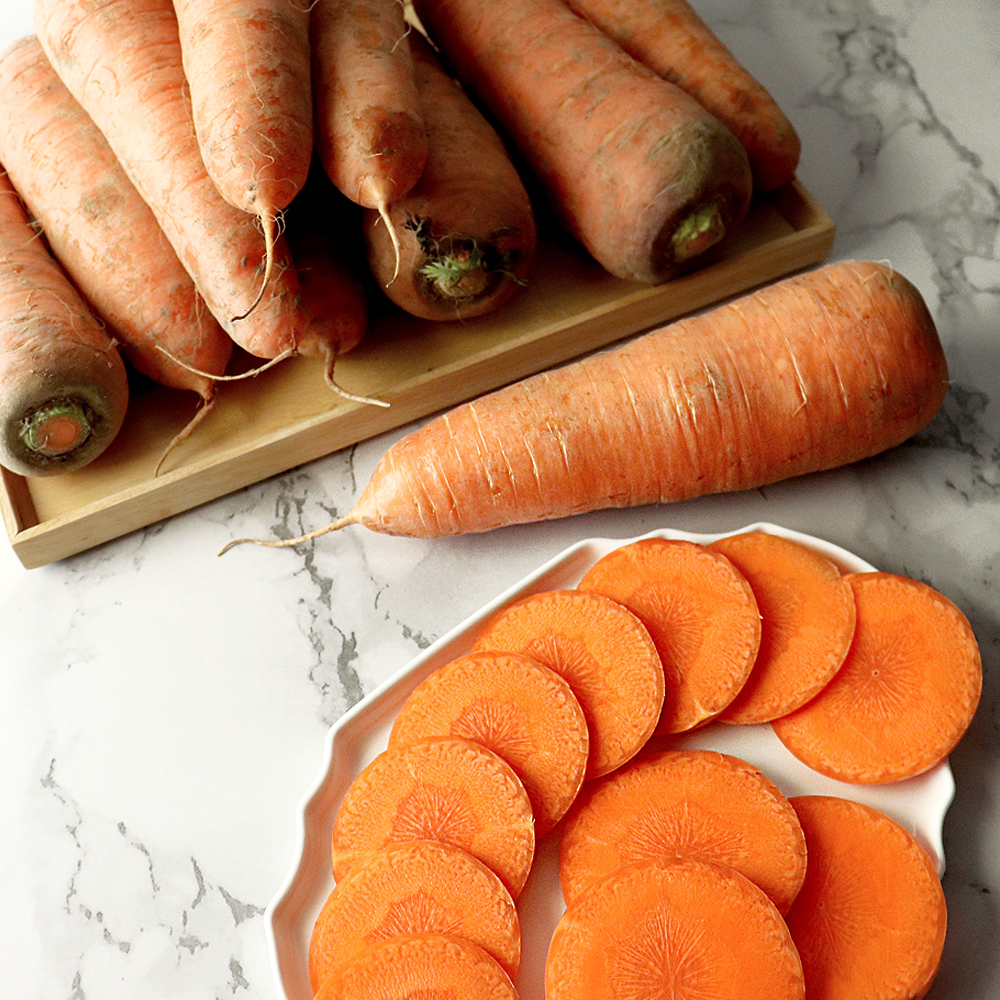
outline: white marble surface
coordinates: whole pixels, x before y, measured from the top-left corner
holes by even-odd
[[[783,104],[804,139],[800,177],[839,224],[833,256],[888,259],[925,293],[946,347],[953,382],[943,412],[911,443],[871,462],[754,492],[650,509],[605,513],[448,541],[393,540],[353,528],[294,552],[242,547],[218,560],[217,549],[233,536],[295,533],[348,509],[393,433],[56,565],[26,572],[6,545],[0,554],[0,996],[30,1000],[274,999],[262,911],[286,874],[294,846],[294,806],[317,773],[326,729],[342,712],[449,628],[544,560],[584,536],[628,537],[657,527],[723,532],[760,519],[829,538],[878,566],[929,581],[963,607],[980,638],[986,673],[984,697],[973,727],[952,758],[958,792],[944,827],[950,924],[944,960],[931,1000],[993,1000],[1000,995],[1000,771],[998,764],[1000,485],[1000,243],[1000,9],[995,0],[701,0],[695,6]],[[30,32],[29,0],[0,0],[0,43]]]

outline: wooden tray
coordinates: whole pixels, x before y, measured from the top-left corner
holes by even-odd
[[[318,361],[292,359],[251,379],[219,384],[215,411],[171,454],[158,477],[152,473],[168,442],[191,417],[197,402],[195,395],[141,383],[134,391],[125,425],[112,445],[92,464],[74,473],[44,478],[20,477],[3,468],[0,505],[12,547],[25,568],[33,568],[59,560],[470,398],[824,260],[832,249],[833,221],[797,181],[778,192],[756,198],[747,218],[714,261],[687,275],[658,286],[641,285],[611,277],[560,234],[543,238],[530,284],[496,314],[463,323],[431,323],[415,319],[375,302],[366,341],[338,363],[337,380],[349,391],[389,401],[387,408],[345,401],[326,387]]]

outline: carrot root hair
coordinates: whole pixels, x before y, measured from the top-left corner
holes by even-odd
[[[249,307],[244,313],[232,317],[232,322],[239,322],[250,316],[260,303],[268,286],[273,271],[275,252],[275,243],[281,228],[278,214],[268,210],[262,210],[257,216],[264,236],[265,246],[264,268],[260,286],[256,297]]]
[[[268,539],[242,538],[231,540],[219,551],[218,556],[222,556],[235,546],[243,544],[252,544],[264,547],[277,548],[293,547],[310,542],[326,534],[358,522],[359,518],[352,512],[326,525],[294,538],[276,540]]]
[[[245,372],[229,375],[219,374],[203,371],[178,358],[160,345],[156,345],[158,349],[174,362],[184,368],[196,374],[201,375],[215,381],[238,381],[256,376],[290,357],[297,355],[297,351],[294,347],[286,349],[273,358],[256,367]]]
[[[154,468],[153,478],[158,477],[165,461],[175,448],[188,438],[213,410],[215,406],[215,399],[213,395],[205,399],[192,418],[172,439],[162,453]]]
[[[335,367],[338,353],[332,346],[328,346],[325,353],[324,379],[329,388],[342,397],[350,401],[365,404],[388,408],[391,403],[377,398],[351,393],[336,382],[335,377]]]

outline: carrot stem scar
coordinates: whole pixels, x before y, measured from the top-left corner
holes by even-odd
[[[31,413],[24,421],[21,433],[21,440],[30,451],[44,455],[61,455],[69,453],[85,442],[90,433],[93,414],[88,407],[78,399],[54,400]]]

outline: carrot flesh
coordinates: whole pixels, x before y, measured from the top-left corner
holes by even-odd
[[[558,673],[530,657],[519,654],[485,651],[462,656],[436,669],[410,693],[399,710],[387,740],[390,748],[433,737],[460,737],[486,746],[509,764],[523,784],[533,807],[536,840],[548,833],[575,800],[583,781],[589,755],[589,737],[585,715],[569,684]]]
[[[854,634],[856,611],[853,593],[835,563],[819,553],[795,541],[764,532],[744,532],[711,542],[710,548],[725,555],[747,579],[755,595],[761,616],[761,644],[749,678],[731,703],[719,714],[719,721],[747,725],[770,722],[801,707],[824,688],[843,663]]]
[[[531,868],[535,842],[532,811],[527,794],[510,766],[486,747],[458,738],[431,739],[380,753],[351,783],[335,817],[331,840],[331,853],[334,876],[339,882],[376,850],[396,842],[418,839],[438,840],[465,849],[496,873],[516,901]]]
[[[526,655],[543,663],[565,679],[578,700],[588,724],[589,750],[585,779],[593,779],[616,769],[636,754],[653,733],[664,702],[664,673],[653,641],[639,619],[619,603],[598,594],[571,590],[556,590],[532,594],[510,604],[487,622],[474,639],[472,653],[490,650]]]
[[[842,667],[821,692],[801,708],[770,723],[773,730],[787,750],[819,773],[853,784],[881,784],[919,775],[944,760],[968,729],[982,693],[982,663],[978,642],[963,612],[946,597],[920,581],[892,573],[872,572],[845,575],[856,602],[856,626],[853,640]]]
[[[603,594],[628,608],[641,620],[653,639],[665,673],[664,706],[656,728],[658,734],[680,733],[706,724],[726,708],[742,688],[754,665],[762,633],[756,599],[747,581],[724,556],[694,542],[672,539],[643,539],[614,550],[596,562],[577,585],[580,590]]]
[[[806,842],[796,813],[780,790],[760,770],[739,758],[713,751],[667,749],[642,754],[620,770],[588,786],[566,818],[559,846],[559,878],[564,897],[569,904],[603,877],[626,866],[658,858],[687,857],[732,868],[761,888],[782,915],[787,912],[801,887],[806,873]]]
[[[793,796],[791,800],[805,832],[809,855],[805,883],[785,919],[801,956],[808,996],[817,1000],[918,1000],[927,993],[937,973],[943,951],[947,921],[946,899],[932,861],[913,836],[894,820],[870,806],[830,795]]]

